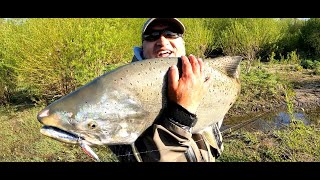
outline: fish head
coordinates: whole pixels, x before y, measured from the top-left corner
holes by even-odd
[[[72,93],[54,102],[38,113],[37,117],[38,121],[44,125],[40,132],[45,135],[60,141],[68,143],[79,144],[81,142],[91,146],[109,144],[119,144],[120,141],[124,144],[130,144],[136,140],[146,124],[138,122],[148,114],[142,107],[142,105],[133,97],[128,96],[127,93],[123,93],[119,91],[114,91],[109,88],[109,93],[98,94],[99,98],[96,99],[92,98],[96,95],[87,92],[86,95],[79,96],[80,93]],[[89,91],[83,88],[80,88],[79,91]]]
[[[72,116],[73,112],[59,111],[51,113],[49,109],[45,109],[38,114],[38,121],[45,125],[41,128],[40,132],[45,135],[66,143],[77,144],[80,139],[88,144],[93,145],[99,145],[103,144],[105,135],[103,134],[102,127],[105,127],[105,123],[103,121],[99,121],[90,116],[86,117],[82,117]],[[61,133],[62,131],[64,135],[70,134],[72,136],[59,136],[52,133]],[[52,131],[48,131],[49,128]],[[57,132],[52,132],[55,130]]]

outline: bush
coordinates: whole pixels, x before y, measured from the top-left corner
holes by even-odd
[[[320,30],[319,32],[320,26],[320,18],[310,18],[306,23],[301,29],[301,32],[302,42],[304,46],[304,50],[308,53],[308,57],[311,58],[315,58],[315,59],[320,57]]]

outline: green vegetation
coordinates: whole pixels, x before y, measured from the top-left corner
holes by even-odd
[[[1,142],[0,151],[0,162],[92,162],[93,160],[81,150],[80,146],[63,143],[44,136],[40,132],[41,124],[36,119],[36,115],[41,109],[41,107],[22,107],[10,106],[8,107],[0,107],[0,138]],[[112,155],[107,147],[92,147],[99,156],[102,161],[112,162],[117,160]]]
[[[284,97],[286,91],[292,91],[290,84],[279,76],[278,74],[269,72],[266,66],[254,66],[249,73],[243,72],[240,76],[242,87],[241,93],[238,100],[235,105],[235,107],[241,107],[248,108],[249,111],[255,108],[257,104],[268,104],[268,102],[274,102],[268,105],[273,109],[272,105],[278,105],[276,104],[285,101],[285,95]]]
[[[130,62],[132,55],[132,45],[139,44],[139,40],[136,35],[139,31],[137,23],[142,24],[142,19],[73,19],[35,19],[29,19],[22,23],[16,23],[16,21],[9,21],[1,25],[0,30],[3,29],[0,36],[1,72],[6,72],[1,76],[6,77],[1,85],[12,91],[4,92],[0,96],[6,96],[9,102],[23,92],[28,92],[25,97],[35,103],[50,102],[74,90],[78,87],[109,70],[122,64]]]
[[[221,162],[320,162],[320,138],[319,129],[314,126],[305,126],[302,121],[295,120],[287,128],[266,133],[259,131],[254,132],[238,131],[233,132],[224,138],[224,151],[222,155],[218,160]]]
[[[30,19],[9,19],[0,22],[0,104],[13,104],[25,102],[42,105],[47,104],[85,84],[100,75],[114,68],[130,62],[133,54],[132,50],[133,46],[141,46],[140,27],[145,20],[144,18],[71,18],[32,18]],[[221,55],[241,55],[244,59],[243,69],[249,73],[253,64],[259,62],[273,62],[288,59],[295,61],[300,58],[307,57],[307,60],[301,60],[301,67],[314,69],[315,74],[319,73],[319,64],[317,50],[318,42],[317,38],[319,19],[311,19],[307,21],[293,19],[249,18],[180,18],[186,27],[185,40],[188,54],[192,53],[203,58]]]
[[[67,94],[106,72],[130,62],[133,55],[132,48],[141,45],[140,32],[145,18],[71,18],[34,18],[29,19],[0,19],[0,139],[2,143],[0,150],[0,161],[93,161],[88,156],[84,154],[79,146],[65,144],[41,135],[39,131],[41,126],[36,119],[36,115],[42,107]],[[293,103],[294,94],[292,81],[289,79],[299,72],[311,71],[312,75],[320,75],[319,37],[320,19],[312,18],[307,21],[296,19],[257,18],[180,18],[186,27],[185,37],[187,54],[191,53],[202,58],[209,58],[224,55],[241,55],[244,59],[241,66],[241,74],[242,88],[240,97],[233,108],[242,112],[247,112],[259,109],[266,109],[271,110],[283,104],[287,105],[288,112],[292,114],[294,110]],[[234,132],[226,141],[224,154],[219,161],[319,161],[319,135],[317,128],[304,126],[298,123],[292,123],[288,130],[265,133]],[[93,147],[103,161],[115,161],[107,147]],[[305,152],[301,152],[303,147],[307,148]]]

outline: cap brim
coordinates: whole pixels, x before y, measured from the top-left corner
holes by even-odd
[[[142,34],[144,34],[144,32],[151,26],[149,25],[153,25],[156,22],[161,22],[169,24],[171,24],[177,27],[180,32],[179,33],[183,34],[185,32],[185,28],[182,22],[176,18],[150,18],[145,24],[142,31]]]

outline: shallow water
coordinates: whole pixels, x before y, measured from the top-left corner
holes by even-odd
[[[280,129],[285,127],[289,125],[291,119],[289,114],[284,110],[280,110],[276,112],[272,112],[257,114],[251,114],[241,117],[236,117],[225,119],[221,128],[222,132],[230,131],[234,131],[238,129],[243,129],[249,131],[258,131],[258,130],[266,132],[268,131]],[[309,125],[313,124],[319,127],[320,123],[320,108],[317,109],[305,111],[302,110],[294,112],[293,114],[296,120],[302,120],[305,125]]]

